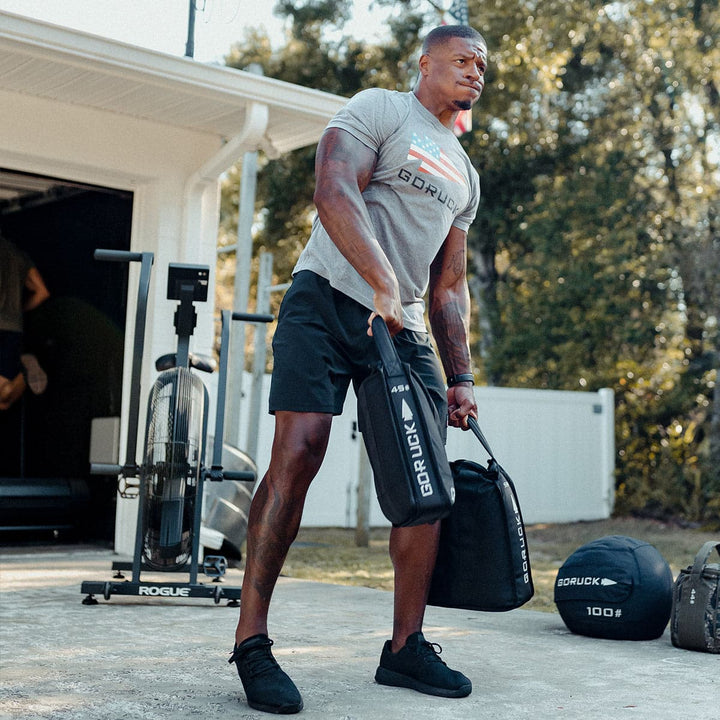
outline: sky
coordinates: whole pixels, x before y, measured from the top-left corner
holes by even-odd
[[[149,49],[180,56],[185,54],[188,30],[189,0],[0,0],[0,10],[90,33]],[[283,21],[272,13],[276,0],[195,0],[197,9],[195,23],[194,58],[202,62],[222,62],[233,43],[241,39],[247,27],[264,28],[275,43],[280,44],[284,35]],[[368,40],[382,37],[387,10],[369,9],[372,0],[354,0],[354,17],[343,29],[348,34]]]

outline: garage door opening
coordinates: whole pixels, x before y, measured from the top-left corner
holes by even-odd
[[[32,258],[50,293],[50,298],[24,316],[23,352],[34,356],[47,376],[47,387],[37,395],[28,387],[18,401],[0,413],[0,542],[18,538],[44,540],[50,532],[61,539],[111,541],[114,531],[117,479],[89,475],[91,444],[111,445],[121,412],[124,330],[127,300],[128,267],[122,263],[96,263],[92,253],[98,247],[126,250],[130,248],[133,193],[0,168],[0,233]]]

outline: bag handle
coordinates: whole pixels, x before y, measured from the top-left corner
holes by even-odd
[[[703,567],[706,563],[713,549],[717,549],[720,555],[720,541],[711,541],[713,540],[705,542],[696,555],[691,572],[692,575],[700,575],[702,571]]]
[[[401,362],[384,319],[377,314],[373,319],[371,325],[374,339],[383,365],[388,376],[393,377],[404,374]]]
[[[403,374],[402,366],[385,321],[381,316],[377,315],[373,319],[371,325],[374,339],[387,374],[391,377]],[[493,461],[495,460],[494,454],[477,421],[473,416],[468,416],[468,426],[476,436]]]
[[[467,416],[468,426],[476,436],[493,461],[495,461],[494,455],[486,438],[481,430],[477,421],[472,415]]]

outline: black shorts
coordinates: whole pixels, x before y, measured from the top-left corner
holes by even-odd
[[[23,336],[20,332],[0,330],[0,375],[8,379],[14,379],[22,369],[21,360],[22,342]]]
[[[341,414],[349,385],[352,380],[355,390],[380,360],[373,338],[367,335],[370,310],[332,287],[326,279],[308,270],[297,273],[281,305],[278,324],[273,340],[274,363],[269,402],[270,412],[287,411]],[[427,333],[403,330],[393,338],[400,359],[411,366],[424,382],[436,406],[445,434],[447,413],[447,398],[441,369]]]

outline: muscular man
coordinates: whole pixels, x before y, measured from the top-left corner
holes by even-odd
[[[466,279],[466,233],[476,213],[480,193],[478,176],[452,130],[458,112],[471,108],[483,92],[488,46],[480,34],[468,26],[443,26],[430,31],[423,45],[417,86],[410,94],[371,88],[358,94],[330,121],[317,150],[315,203],[318,212],[309,241],[294,270],[292,286],[284,299],[273,344],[275,358],[269,408],[276,418],[270,465],[256,492],[250,513],[240,615],[231,662],[235,662],[250,706],[271,713],[297,713],[303,705],[298,689],[272,656],[267,621],[270,599],[288,550],[297,534],[307,490],[319,469],[326,450],[333,415],[340,414],[350,381],[357,388],[378,358],[368,326],[376,314],[385,319],[401,358],[416,370],[433,396],[446,433],[446,423],[467,429],[467,416],[476,414],[468,339],[469,297]],[[463,697],[471,693],[471,680],[441,661],[435,646],[423,638],[422,623],[437,549],[439,523],[391,529],[390,553],[394,568],[394,614],[392,638],[384,644],[375,681],[445,697]],[[424,319],[424,295],[429,297],[429,319],[442,364],[442,371],[430,343]]]

